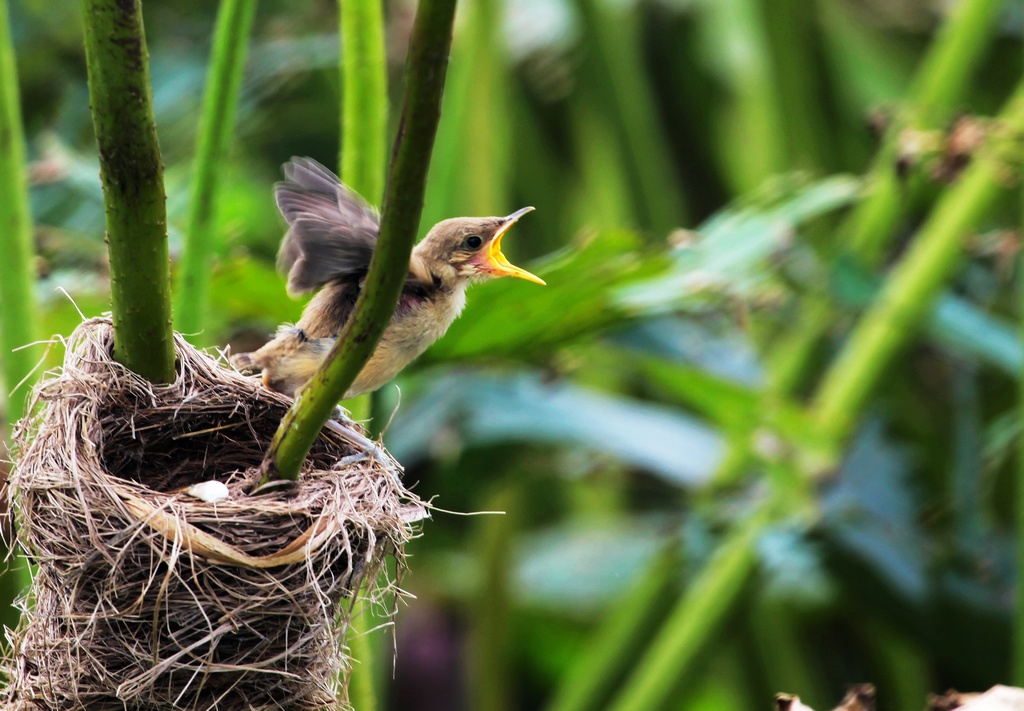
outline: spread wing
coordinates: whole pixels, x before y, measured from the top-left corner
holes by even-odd
[[[283,166],[286,179],[275,186],[275,195],[278,207],[289,224],[289,229],[282,243],[277,260],[278,268],[288,274],[288,292],[293,295],[313,290],[333,280],[360,279],[367,271],[379,233],[379,215],[376,210],[353,191],[342,184],[335,174],[314,160],[307,158],[294,158]]]

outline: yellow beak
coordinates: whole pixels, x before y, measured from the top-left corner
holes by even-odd
[[[511,226],[517,222],[520,217],[533,210],[533,207],[525,207],[505,217],[503,222],[486,248],[486,267],[488,272],[497,277],[510,276],[527,280],[542,285],[547,285],[542,279],[533,274],[510,263],[501,250],[500,246],[502,238]]]

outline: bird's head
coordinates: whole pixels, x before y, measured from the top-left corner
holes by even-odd
[[[527,206],[505,217],[464,217],[448,219],[436,224],[416,248],[417,255],[429,262],[437,275],[445,281],[456,281],[460,279],[480,280],[508,276],[517,277],[543,285],[544,281],[531,273],[511,264],[501,251],[501,241],[504,235],[519,218],[535,208]]]

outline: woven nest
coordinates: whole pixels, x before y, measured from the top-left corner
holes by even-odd
[[[401,556],[414,522],[425,516],[422,504],[401,485],[399,465],[359,432],[332,420],[312,449],[296,486],[252,495],[265,449],[291,401],[176,339],[178,379],[170,386],[152,386],[112,360],[112,326],[106,318],[84,322],[69,339],[63,370],[36,389],[37,415],[21,424],[15,435],[17,457],[10,492],[19,527],[19,540],[38,567],[7,666],[6,709],[132,709],[347,709],[341,682],[347,665],[343,640],[350,604],[365,579],[377,582],[385,555]],[[231,496],[218,504],[206,503],[182,491],[192,484],[215,479],[227,484]]]

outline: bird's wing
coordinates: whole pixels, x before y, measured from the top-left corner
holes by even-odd
[[[347,277],[358,279],[367,272],[379,231],[379,216],[376,210],[353,191],[343,185],[335,174],[314,160],[307,158],[294,158],[284,165],[285,180],[274,186],[278,207],[290,226],[279,251],[277,263],[280,270],[288,273],[288,292],[294,294],[311,291],[330,281]]]

